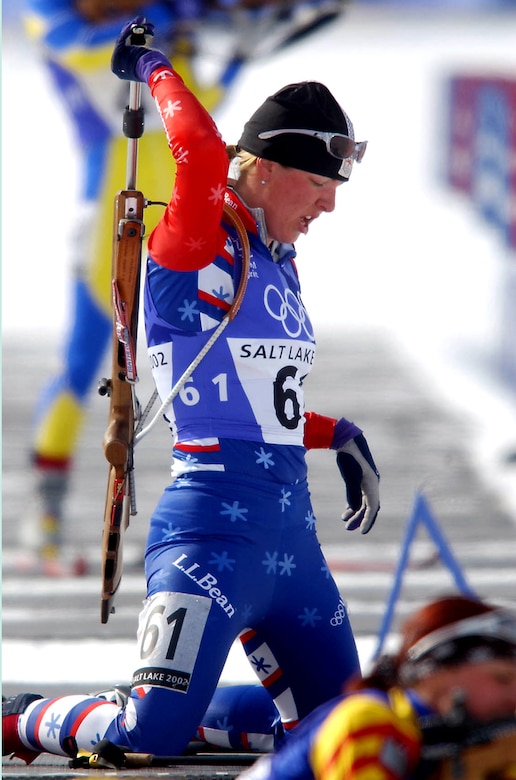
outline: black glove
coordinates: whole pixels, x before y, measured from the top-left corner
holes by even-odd
[[[337,452],[337,464],[346,486],[348,507],[342,515],[346,530],[354,530],[359,527],[362,534],[366,534],[373,526],[380,508],[379,495],[379,484],[380,476],[373,459],[366,440],[362,433],[344,444]]]
[[[145,21],[144,16],[138,16],[124,26],[117,40],[111,62],[111,71],[122,80],[137,81],[146,83],[151,72],[158,67],[163,66],[171,67],[169,60],[160,51],[147,49],[147,44],[154,34],[154,25]]]

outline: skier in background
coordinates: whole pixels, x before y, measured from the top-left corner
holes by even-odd
[[[64,339],[59,369],[43,390],[36,407],[31,457],[35,478],[33,504],[21,526],[22,555],[18,559],[18,567],[52,576],[86,573],[87,563],[81,556],[67,563],[62,560],[63,526],[74,458],[84,420],[89,392],[99,378],[100,366],[111,338],[111,273],[113,198],[125,181],[126,139],[122,132],[122,114],[129,90],[110,73],[111,50],[124,19],[141,12],[160,30],[156,45],[170,54],[186,83],[210,113],[219,105],[245,59],[236,48],[213,83],[203,83],[195,76],[196,32],[209,16],[217,13],[247,15],[244,46],[247,59],[252,49],[248,35],[263,36],[265,26],[276,32],[282,25],[290,42],[340,14],[345,0],[310,0],[306,3],[273,0],[269,3],[247,2],[244,9],[237,0],[221,3],[220,9],[205,4],[203,0],[26,0],[25,26],[28,36],[36,43],[51,80],[67,110],[74,127],[81,164],[81,186],[71,258],[71,319]],[[145,132],[139,142],[138,187],[149,200],[168,202],[175,168],[156,111],[146,109]],[[149,235],[163,213],[161,207],[146,209],[146,230]]]

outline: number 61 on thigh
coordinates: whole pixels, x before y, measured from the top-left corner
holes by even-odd
[[[138,633],[138,646],[141,665],[133,674],[132,686],[156,686],[187,693],[212,601],[209,597],[171,592],[160,592],[146,600],[144,607],[140,614]]]

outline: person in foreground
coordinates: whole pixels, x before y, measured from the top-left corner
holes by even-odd
[[[279,712],[283,730],[289,730],[317,706],[339,694],[345,681],[359,672],[358,654],[346,607],[321,551],[307,483],[306,448],[316,447],[336,450],[339,470],[345,481],[349,505],[343,515],[345,529],[368,533],[379,511],[379,475],[361,429],[345,418],[335,419],[304,411],[303,384],[315,360],[315,341],[311,323],[301,298],[293,244],[319,216],[334,211],[337,188],[348,181],[354,162],[362,160],[366,143],[355,142],[352,123],[326,86],[314,81],[290,84],[266,99],[246,124],[236,150],[236,176],[228,181],[229,154],[212,119],[161,51],[129,45],[131,29],[142,24],[150,35],[153,28],[139,17],[124,28],[115,48],[111,67],[120,78],[148,83],[178,167],[172,197],[159,224],[149,237],[144,303],[147,342],[156,384],[162,399],[205,344],[232,304],[242,271],[241,237],[223,211],[225,203],[244,227],[251,250],[247,285],[240,308],[166,411],[174,436],[172,484],[166,488],[151,519],[146,552],[147,598],[140,616],[136,662],[131,694],[124,706],[88,695],[45,699],[16,697],[4,707],[4,750],[29,759],[39,751],[66,754],[65,739],[72,734],[79,749],[89,749],[103,737],[131,751],[177,754],[185,749],[203,720],[231,646],[238,636],[262,686],[249,686],[256,694],[255,716],[263,712],[263,734],[273,735]],[[223,745],[263,746],[256,723],[249,728],[228,718],[218,720]]]
[[[380,657],[367,676],[349,683],[343,695],[319,708],[300,725],[275,755],[262,758],[240,776],[244,780],[340,780],[344,778],[367,778],[384,779],[427,777],[429,769],[436,770],[440,765],[426,764],[422,756],[422,744],[432,732],[452,743],[459,732],[463,738],[476,726],[503,718],[512,719],[514,765],[500,767],[494,744],[492,768],[508,770],[499,777],[516,777],[516,767],[516,613],[465,596],[451,595],[435,600],[414,613],[401,628],[401,645],[396,655]]]

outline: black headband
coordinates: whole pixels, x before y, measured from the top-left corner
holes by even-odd
[[[268,98],[255,112],[245,125],[237,147],[260,157],[277,162],[288,167],[292,167],[341,181],[347,181],[350,176],[342,174],[342,162],[328,152],[325,145],[319,139],[300,135],[280,135],[267,139],[259,139],[259,134],[266,131],[289,128],[301,128],[339,133],[354,138],[353,125],[326,86],[317,82],[302,82],[286,86]]]

